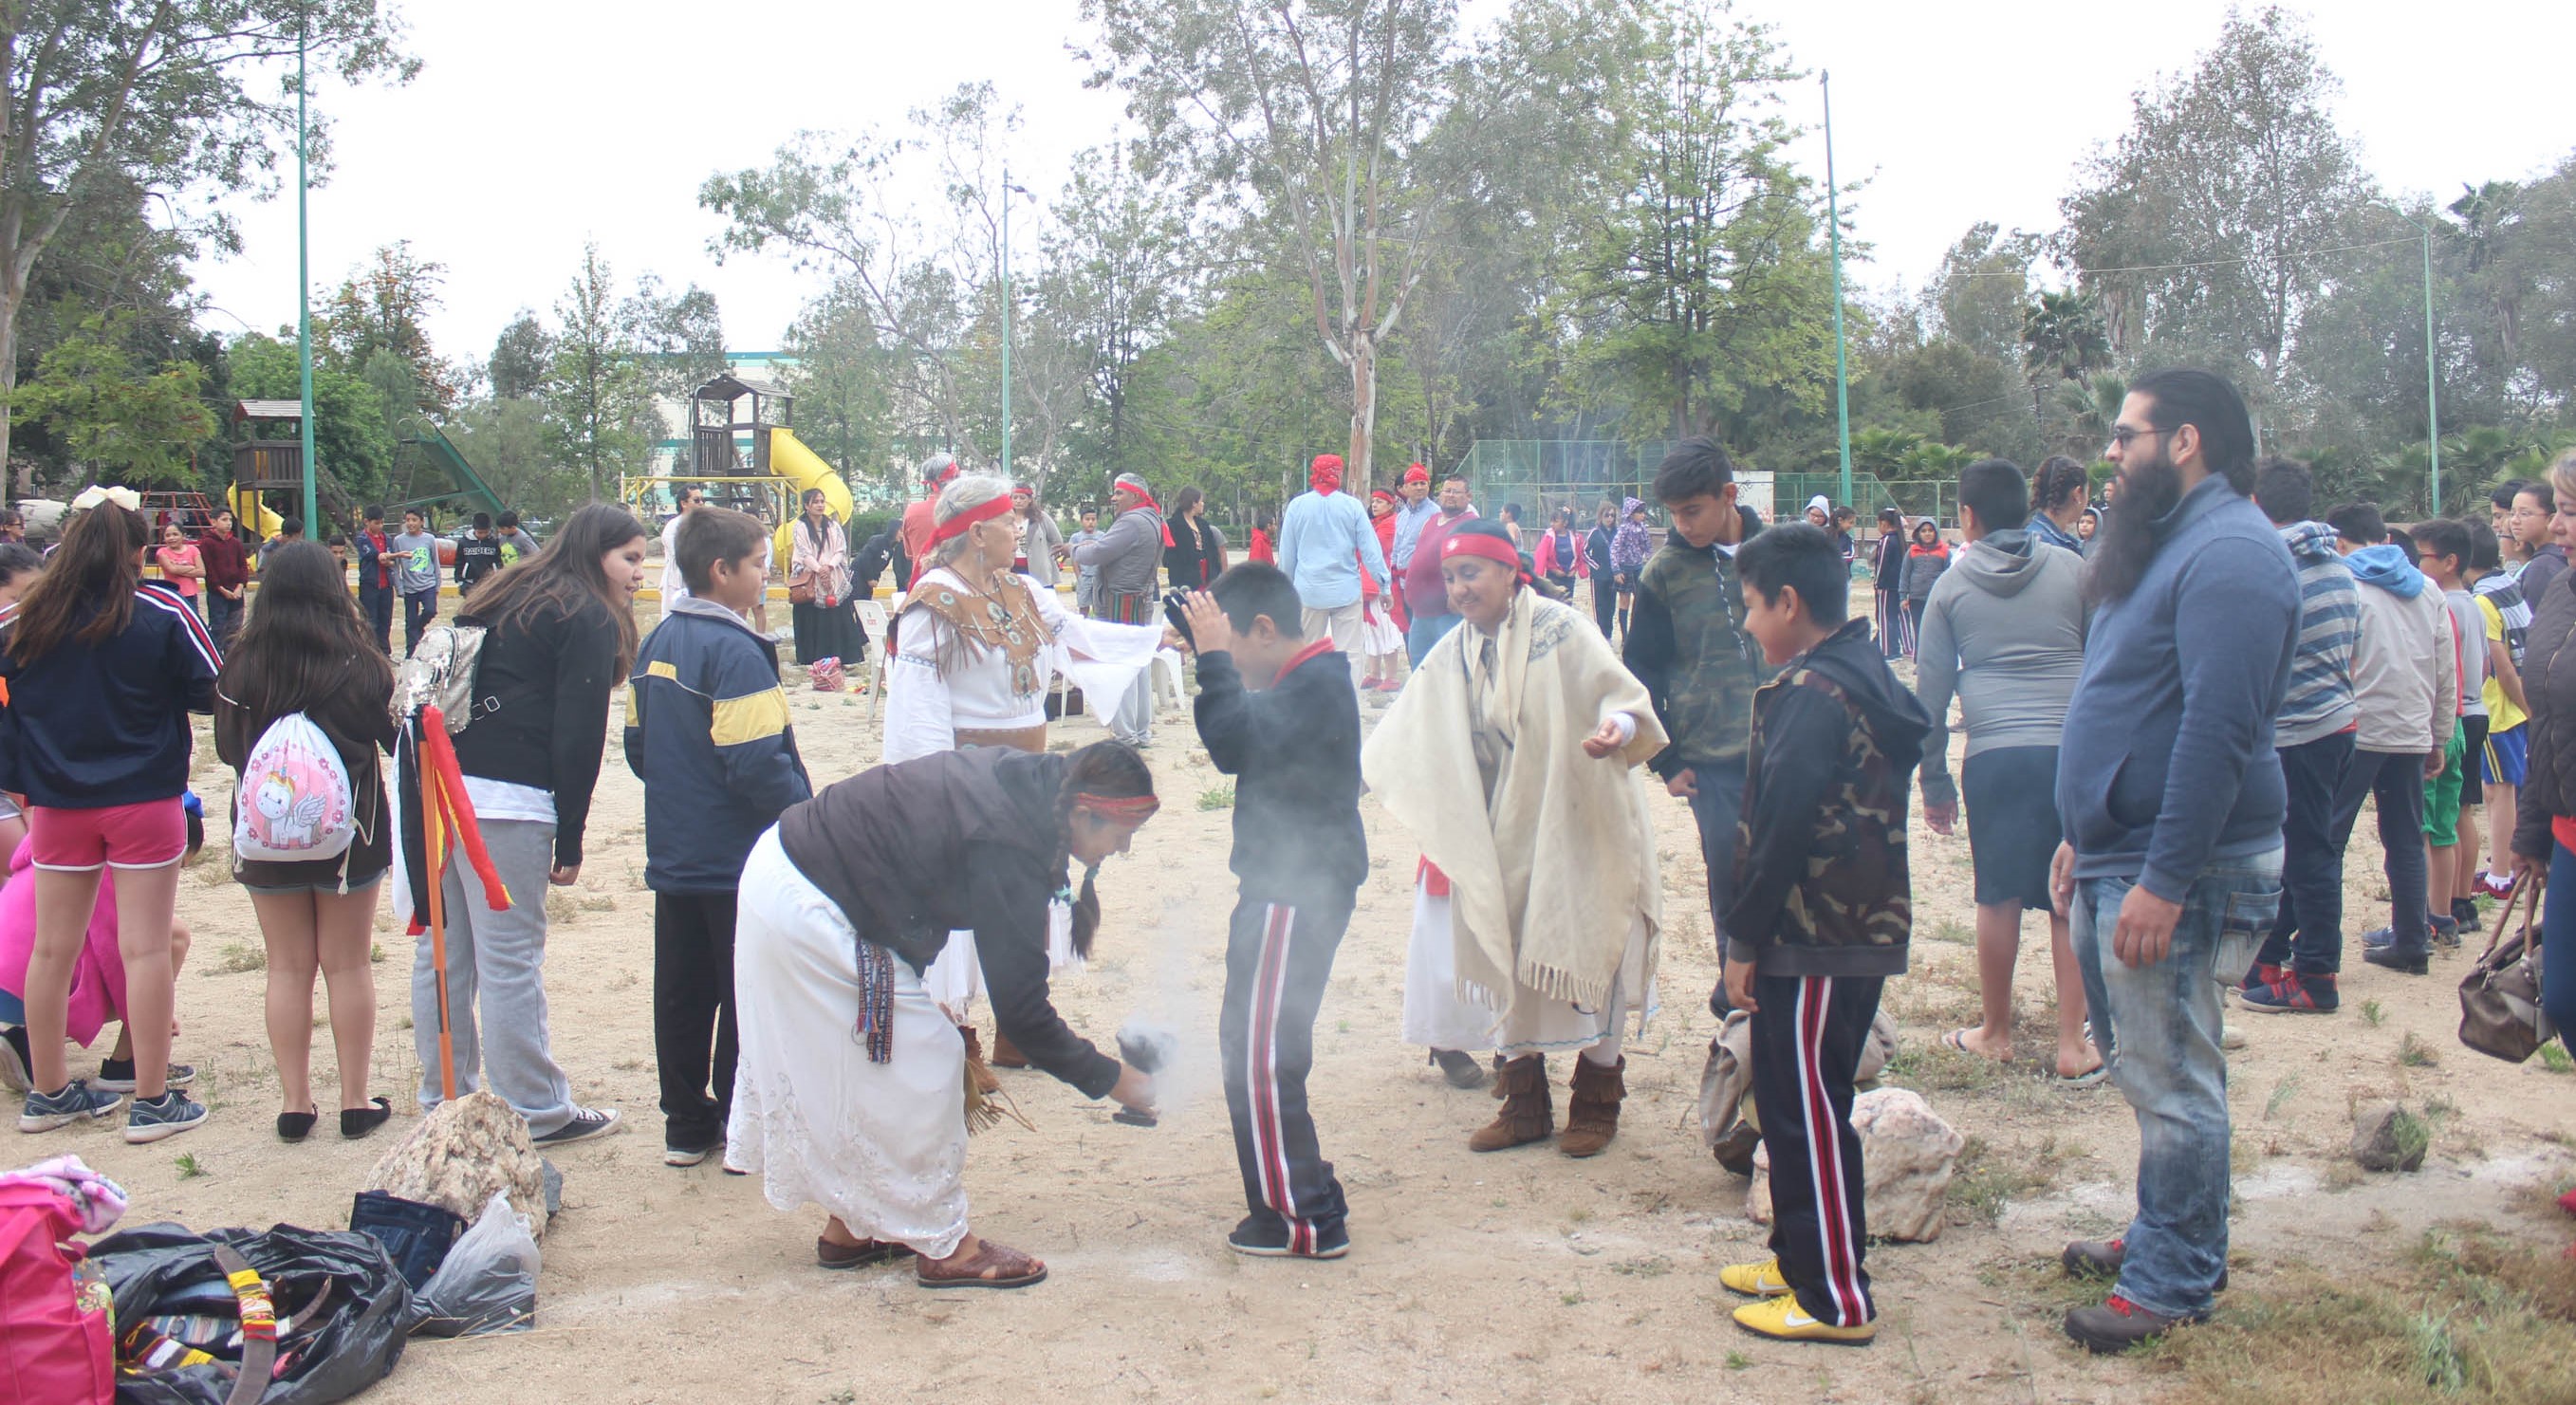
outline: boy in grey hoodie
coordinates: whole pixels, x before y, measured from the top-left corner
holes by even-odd
[[[2358,714],[2355,755],[2338,795],[2333,836],[2339,852],[2347,844],[2364,798],[2375,799],[2391,894],[2391,940],[2386,946],[2365,946],[2364,958],[2373,964],[2411,974],[2426,974],[2431,938],[2427,862],[2423,841],[2424,781],[2441,775],[2457,717],[2458,680],[2448,606],[2400,547],[2387,544],[2385,523],[2375,505],[2355,504],[2337,508],[2327,518],[2339,534],[2337,545],[2360,588],[2360,632],[2351,669]]]
[[[2006,460],[1988,459],[1962,472],[1959,501],[1965,544],[1931,589],[1918,642],[1916,691],[1932,723],[1921,767],[1926,822],[1936,833],[1949,834],[1958,818],[1962,784],[1953,781],[1947,759],[1947,721],[1954,688],[1962,706],[1968,739],[1962,773],[1971,825],[1982,1024],[1943,1036],[1952,1047],[1998,1061],[2012,1059],[2012,979],[2024,911],[2033,907],[2049,914],[2058,1009],[2057,1073],[2062,1079],[2096,1080],[2103,1061],[2083,1036],[2086,1011],[2081,972],[2070,945],[2068,918],[2053,914],[2048,865],[2063,835],[2054,803],[2058,750],[2070,699],[2082,671],[2087,627],[2080,558],[2020,525],[2030,518],[2029,489],[2021,469]]]

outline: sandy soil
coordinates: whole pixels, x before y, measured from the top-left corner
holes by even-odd
[[[1223,1246],[1241,1197],[1214,1068],[1230,812],[1196,803],[1223,783],[1198,752],[1186,713],[1169,712],[1152,753],[1167,808],[1102,880],[1107,910],[1099,959],[1058,993],[1069,1020],[1101,1041],[1138,1010],[1172,1020],[1192,1046],[1157,1129],[1132,1129],[1040,1073],[1003,1075],[1036,1132],[1007,1126],[976,1140],[968,1173],[977,1229],[1049,1259],[1053,1280],[1018,1294],[925,1293],[903,1268],[828,1275],[810,1260],[819,1212],[774,1212],[749,1180],[662,1166],[650,1033],[650,895],[644,891],[640,790],[611,737],[580,886],[550,895],[554,1044],[582,1099],[623,1109],[629,1131],[559,1153],[566,1202],[546,1241],[538,1327],[521,1335],[414,1345],[375,1401],[845,1401],[969,1391],[983,1398],[1453,1400],[2113,1400],[2155,1390],[2138,1364],[2089,1360],[2059,1336],[2058,1246],[2123,1224],[2137,1138],[2116,1091],[2064,1092],[2045,1083],[2046,929],[2032,917],[2019,976],[2023,1062],[2004,1072],[1935,1047],[1975,1010],[1967,842],[1917,832],[1915,970],[1888,988],[1906,1049],[1895,1072],[1977,1143],[1962,1176],[2001,1217],[1990,1223],[1954,1194],[1953,1227],[1936,1243],[1871,1251],[1887,1329],[1866,1352],[1771,1344],[1736,1331],[1715,1268],[1762,1253],[1762,1232],[1742,1216],[1745,1185],[1704,1156],[1693,1117],[1716,975],[1695,836],[1682,801],[1657,801],[1668,910],[1660,1019],[1632,1051],[1623,1135],[1604,1157],[1578,1163],[1542,1146],[1477,1157],[1464,1141],[1492,1112],[1486,1093],[1450,1090],[1397,1036],[1414,846],[1369,804],[1373,867],[1317,1029],[1316,1117],[1352,1200],[1354,1253],[1338,1264],[1240,1260]],[[2355,1273],[2392,1260],[2435,1219],[2519,1216],[2524,1185],[2566,1175],[2571,1078],[2466,1052],[2452,1036],[2460,955],[2411,980],[2361,965],[2355,950],[2336,1018],[2231,1017],[2251,1041],[2232,1061],[2239,1197],[2233,1274],[2240,1291],[2299,1260]],[[393,1094],[401,1115],[377,1140],[281,1146],[269,1130],[278,1095],[260,1015],[264,975],[242,962],[260,947],[249,904],[213,857],[183,883],[182,909],[200,935],[178,1002],[212,1122],[182,1139],[128,1148],[107,1125],[22,1142],[24,1153],[75,1151],[125,1182],[136,1201],[129,1223],[344,1225],[352,1191],[384,1147],[414,1124],[409,942],[383,917],[375,1091]],[[2361,1178],[2348,1166],[2349,1099],[2402,1094],[2447,1108],[2422,1174]],[[862,698],[794,693],[795,725],[818,784],[871,764],[879,747]],[[2375,845],[2357,836],[2349,883],[2356,911],[2385,907]],[[229,779],[201,746],[197,784],[217,813]],[[2399,1063],[2410,1032],[2439,1058],[2431,1068]],[[318,1089],[331,1096],[328,1031],[316,1030]],[[1102,735],[1087,719],[1057,729],[1063,743]]]

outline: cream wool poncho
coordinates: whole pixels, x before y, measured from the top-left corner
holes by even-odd
[[[1506,738],[1489,801],[1475,750],[1473,653],[1483,638],[1471,624],[1454,629],[1431,651],[1363,748],[1363,777],[1451,883],[1459,993],[1507,1018],[1522,991],[1594,1008],[1606,1000],[1637,925],[1646,928],[1646,974],[1651,978],[1660,924],[1660,883],[1647,798],[1635,769],[1667,744],[1645,688],[1617,660],[1604,638],[1572,610],[1522,590],[1500,630],[1489,725]],[[1580,744],[1614,711],[1634,718],[1636,732],[1620,753],[1594,760]]]

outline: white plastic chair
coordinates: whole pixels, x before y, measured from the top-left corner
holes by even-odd
[[[872,675],[869,693],[868,717],[873,721],[877,717],[885,684],[886,668],[886,632],[890,617],[887,608],[871,597],[854,602],[860,624],[871,641]]]
[[[1158,711],[1165,701],[1176,707],[1184,705],[1186,700],[1183,684],[1185,659],[1178,651],[1166,648],[1157,650],[1150,664],[1151,691]]]

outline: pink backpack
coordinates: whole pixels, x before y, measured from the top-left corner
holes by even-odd
[[[263,731],[243,765],[235,798],[234,853],[239,860],[294,862],[337,858],[351,846],[356,830],[354,795],[349,774],[335,746],[303,712],[280,716]]]
[[[0,1400],[87,1405],[112,1405],[115,1387],[108,1289],[94,1271],[82,1273],[83,1248],[71,1238],[82,1229],[81,1215],[67,1196],[34,1183],[0,1182]]]

